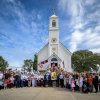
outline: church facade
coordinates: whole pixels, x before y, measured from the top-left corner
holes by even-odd
[[[45,70],[51,67],[52,65],[55,66],[59,67],[69,72],[72,72],[71,63],[71,57],[72,53],[67,49],[65,48],[63,44],[59,41],[59,20],[58,15],[57,17],[54,13],[51,17],[50,15],[49,22],[49,40],[47,44],[37,53],[38,61],[38,70]]]

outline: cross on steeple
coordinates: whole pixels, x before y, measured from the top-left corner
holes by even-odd
[[[52,11],[55,16],[55,9],[53,7]]]

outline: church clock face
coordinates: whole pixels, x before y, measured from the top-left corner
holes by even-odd
[[[52,51],[55,51],[56,49],[57,48],[52,48]]]
[[[57,39],[56,38],[52,38],[51,42],[54,43],[56,43]]]

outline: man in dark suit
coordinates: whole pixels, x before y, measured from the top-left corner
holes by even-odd
[[[99,92],[98,91],[98,75],[95,74],[93,80],[93,84],[95,89],[95,93]]]

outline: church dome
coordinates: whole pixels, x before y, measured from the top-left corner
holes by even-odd
[[[54,14],[51,16],[50,17],[50,18],[54,18],[59,17]]]

